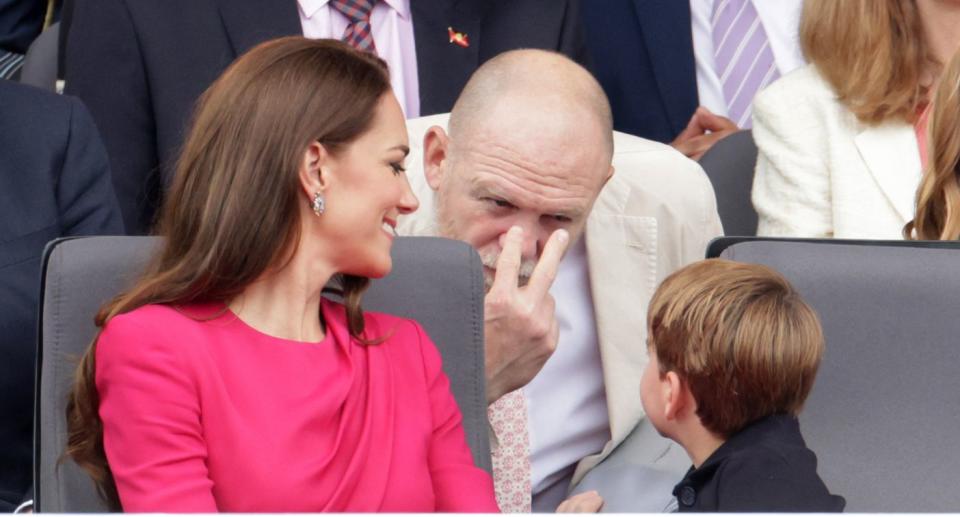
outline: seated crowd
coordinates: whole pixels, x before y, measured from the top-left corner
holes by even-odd
[[[602,10],[578,0],[466,0],[275,0],[68,0],[60,29],[66,96],[0,80],[0,329],[4,334],[4,422],[0,427],[0,511],[29,507],[33,480],[33,406],[41,261],[46,243],[65,236],[150,234],[164,237],[145,272],[91,317],[98,331],[79,363],[68,403],[64,459],[83,468],[110,509],[139,512],[596,512],[611,494],[576,487],[632,436],[645,432],[642,457],[656,479],[631,491],[632,511],[843,511],[846,501],[818,476],[816,455],[801,437],[798,416],[813,385],[826,346],[818,317],[782,275],[765,267],[702,257],[711,240],[724,234],[712,185],[696,160],[733,132],[752,129],[758,152],[752,194],[762,236],[823,238],[957,240],[960,234],[960,4],[927,0],[693,0],[656,4],[613,0]],[[441,356],[417,321],[363,310],[362,296],[369,283],[390,274],[395,236],[434,236],[463,241],[478,252],[484,273],[484,368],[492,473],[475,465]],[[338,302],[323,295],[334,284]]]

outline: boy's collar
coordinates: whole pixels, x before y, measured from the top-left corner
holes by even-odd
[[[803,439],[800,434],[798,419],[791,415],[777,414],[764,417],[749,424],[731,436],[712,454],[707,458],[699,468],[691,467],[684,478],[674,489],[674,495],[678,494],[682,486],[687,485],[699,486],[703,482],[711,478],[715,470],[728,457],[745,448],[751,447],[766,441],[765,436],[773,435],[781,439],[787,435],[793,435],[803,444]]]

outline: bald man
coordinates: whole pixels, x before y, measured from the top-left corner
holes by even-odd
[[[543,51],[526,50],[504,53],[482,66],[472,77],[449,114],[408,121],[413,149],[407,166],[422,209],[400,220],[401,234],[438,235],[465,241],[477,249],[483,261],[486,284],[485,323],[487,393],[493,430],[494,470],[498,499],[504,511],[528,511],[531,495],[534,511],[553,511],[575,484],[625,439],[644,417],[637,388],[646,359],[646,306],[659,281],[679,267],[702,258],[709,239],[722,234],[712,189],[700,166],[665,145],[613,132],[610,108],[602,89],[585,69],[561,55]],[[660,469],[668,480],[678,482],[689,462],[656,434],[641,446],[643,461]],[[661,511],[671,497],[668,489],[651,495],[651,504],[634,510]]]

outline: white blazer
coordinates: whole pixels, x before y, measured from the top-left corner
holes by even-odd
[[[920,154],[913,126],[905,122],[887,122],[877,126],[869,126],[861,122],[838,101],[833,90],[811,64],[773,83],[755,98],[753,110],[753,135],[759,151],[752,193],[753,202],[759,216],[758,234],[767,236],[822,237],[865,239],[900,239],[903,226],[913,217],[915,193],[921,176]]]
[[[646,311],[654,290],[667,275],[687,264],[704,258],[708,241],[723,234],[712,186],[700,166],[667,145],[622,133],[614,133],[614,174],[601,191],[588,218],[585,231],[588,265],[607,401],[611,439],[599,453],[581,460],[572,479],[574,484],[622,442],[644,416],[639,394],[640,378],[647,362],[646,343]],[[401,235],[437,235],[437,225],[433,192],[426,182],[422,166],[422,141],[426,130],[434,124],[446,128],[448,115],[442,114],[407,120],[411,152],[407,159],[408,176],[414,192],[420,200],[420,210],[399,219],[397,229]],[[647,457],[636,459],[664,469],[676,469],[679,477],[689,464],[683,456],[680,466],[669,464],[679,455],[667,453],[677,445],[656,435],[642,444]]]

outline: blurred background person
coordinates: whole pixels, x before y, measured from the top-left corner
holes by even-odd
[[[25,55],[30,45],[45,27],[59,19],[61,0],[0,0],[0,79],[18,80]]]
[[[756,98],[754,108],[754,135],[759,151],[752,196],[759,218],[758,234],[773,236],[898,239],[905,224],[913,215],[913,200],[920,179],[929,96],[941,70],[960,43],[960,2],[935,0],[806,0],[802,16],[801,43],[810,65],[774,83]]]
[[[91,117],[80,101],[72,97],[60,96],[7,80],[0,80],[0,337],[0,430],[0,511],[12,511],[23,501],[32,484],[34,383],[41,259],[46,242],[59,237],[104,234],[123,234],[122,220],[110,179],[109,161]]]
[[[340,39],[383,58],[390,67],[393,88],[407,118],[449,111],[471,73],[484,61],[504,51],[516,48],[541,48],[559,51],[581,61],[585,58],[577,0],[144,0],[76,0],[67,37],[65,69],[66,91],[81,98],[88,105],[102,133],[113,167],[114,183],[129,233],[148,233],[166,188],[170,185],[174,159],[183,141],[185,122],[197,98],[233,59],[258,43],[271,38],[290,35]]]
[[[89,472],[109,501],[128,512],[399,511],[497,511],[490,474],[475,466],[437,349],[415,321],[361,311],[360,297],[369,279],[389,274],[395,221],[419,207],[402,168],[409,147],[404,120],[383,61],[336,41],[288,37],[259,45],[236,61],[202,97],[161,220],[164,245],[142,278],[129,290],[104,306],[96,320],[101,332],[82,359],[68,408],[69,455]],[[343,305],[323,298],[320,293],[333,277],[342,284]]]
[[[916,198],[916,214],[904,229],[904,238],[923,240],[960,240],[960,52],[956,52],[943,74],[932,103],[927,147],[928,157]]]
[[[615,129],[672,145],[689,157],[697,159],[718,140],[739,129],[750,127],[750,105],[756,93],[775,79],[803,65],[797,37],[802,0],[681,0],[659,1],[607,0],[581,10],[592,69],[605,90],[613,109]]]

